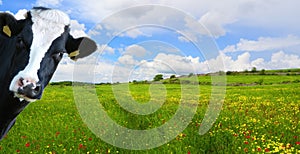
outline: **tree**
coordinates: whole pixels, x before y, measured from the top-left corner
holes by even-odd
[[[153,81],[159,81],[163,79],[163,75],[161,74],[157,74],[153,79]]]
[[[234,72],[231,71],[228,71],[227,70],[226,75],[230,75]]]
[[[265,69],[262,69],[259,74],[261,75],[265,75]]]
[[[172,75],[171,74],[170,79],[176,78],[176,75]]]
[[[195,76],[193,75],[195,74],[191,73],[187,76],[190,77]]]
[[[251,71],[253,73],[257,72],[257,71],[256,67],[253,67]]]

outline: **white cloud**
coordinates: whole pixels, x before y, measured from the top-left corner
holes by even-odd
[[[120,36],[126,36],[134,39],[140,36],[147,36],[148,37],[152,35],[149,35],[140,30],[141,29],[135,28],[137,29],[126,30],[126,32],[122,35]]]
[[[22,9],[20,10],[15,14],[13,14],[16,19],[18,20],[25,19],[25,14],[29,11],[25,9]],[[12,14],[12,13],[11,12],[11,14]]]
[[[98,31],[101,31],[103,29],[101,24],[97,24],[93,29],[89,30],[88,34],[91,36],[95,36],[100,35],[102,34]]]
[[[210,32],[217,37],[225,35],[230,29],[225,28],[227,25],[234,24],[241,26],[253,26],[268,29],[272,29],[289,31],[291,29],[297,30],[298,28],[300,15],[298,7],[300,5],[300,1],[292,0],[288,2],[279,0],[275,0],[271,2],[267,1],[251,0],[245,0],[241,1],[231,0],[220,1],[216,0],[201,0],[197,1],[193,0],[174,0],[170,1],[164,0],[147,0],[143,1],[121,0],[104,0],[100,2],[96,0],[76,1],[66,0],[71,5],[69,6],[74,8],[72,12],[79,16],[83,19],[93,21],[94,23],[98,23],[112,14],[125,8],[128,8],[139,5],[156,4],[169,6],[184,12],[194,17],[202,23]],[[146,19],[150,22],[159,23],[154,21],[160,20],[163,21],[162,15],[163,16],[170,13],[163,10],[156,10],[156,14],[147,17],[147,12],[152,10],[137,10],[124,14],[123,19],[121,18],[115,21],[114,25],[118,26],[121,24],[134,23],[138,20]]]
[[[290,35],[288,36],[283,38],[279,38],[263,37],[258,38],[258,40],[254,40],[240,39],[240,42],[235,45],[230,45],[226,47],[223,51],[224,53],[228,52],[247,51],[255,51],[257,52],[262,51],[275,50],[279,50],[295,46],[299,46],[300,44],[300,38],[296,36]]]
[[[199,57],[194,58],[190,56],[183,56],[170,54],[160,53],[154,58],[154,61],[160,61],[163,65],[161,66],[159,65],[158,64],[156,69],[160,72],[175,72],[178,74],[186,74],[197,71],[196,70],[196,68],[194,68],[199,62]]]
[[[199,67],[200,65],[199,59],[197,56],[196,58],[170,54],[159,53],[156,57],[151,60],[143,60],[139,61],[133,60],[133,57],[128,55],[122,56],[122,61],[127,57],[126,61],[124,60],[126,64],[133,64],[124,66],[119,65],[115,68],[115,72],[119,72],[113,75],[114,81],[118,81],[115,79],[123,79],[120,81],[145,80],[152,80],[155,75],[159,73],[164,74],[165,78],[173,74],[182,75],[188,74],[190,73],[194,73],[197,71],[195,67],[201,68]],[[121,61],[120,58],[119,61]]]
[[[225,14],[220,12],[214,11],[209,11],[200,18],[199,22],[205,26],[210,34],[216,37],[222,36],[226,34],[226,30],[224,27],[225,25],[233,23],[236,20],[235,17],[231,17],[230,15],[226,16],[223,15]]]
[[[268,68],[272,69],[272,67],[275,68],[279,69],[288,68],[299,68],[300,66],[300,57],[298,55],[288,54],[284,53],[283,51],[279,51],[279,52],[273,54],[271,58],[271,61],[266,63],[267,64],[266,68]]]
[[[118,62],[121,64],[129,67],[130,66],[134,66],[138,64],[139,62],[134,58],[142,58],[146,55],[147,51],[145,48],[139,45],[134,45],[136,44],[129,46],[124,49],[123,48],[121,52],[122,56],[118,58]]]
[[[224,66],[225,70],[223,71],[242,71],[246,69],[250,69],[254,66],[251,65],[250,58],[251,55],[247,52],[245,53],[244,53],[238,56],[239,57],[235,60],[234,60],[230,57],[221,54],[220,56],[224,56],[221,58],[225,59],[222,61],[224,62]],[[213,71],[218,71],[216,70],[215,70]]]
[[[147,51],[145,48],[139,45],[133,44],[135,45],[131,45],[127,47],[126,48],[124,52],[124,54],[126,54],[139,58],[144,57],[146,55]]]
[[[114,36],[118,35],[124,37],[124,36],[132,38],[136,38],[139,36],[144,36],[149,37],[153,35],[153,33],[161,33],[167,30],[163,26],[169,28],[171,27],[175,29],[183,29],[184,21],[179,22],[185,18],[180,18],[178,12],[174,12],[174,11],[170,9],[166,9],[162,10],[161,6],[144,6],[142,7],[137,7],[130,9],[123,10],[122,13],[115,14],[104,19],[101,24],[105,31]]]
[[[129,0],[103,0],[100,2],[97,0],[76,1],[67,0],[65,1],[72,5],[72,8],[76,8],[71,12],[77,14],[81,17],[86,19],[87,20],[93,21],[96,23],[98,23],[108,16],[112,14],[125,8],[131,7],[136,5],[146,3],[144,2],[135,1]],[[133,12],[131,16],[139,16],[139,14]]]
[[[180,30],[177,32],[185,36],[180,36],[178,39],[183,42],[190,42],[188,41],[197,42],[198,40],[198,33],[204,35],[210,35],[210,32],[202,25],[196,20],[187,16],[184,19],[185,28],[182,30]]]
[[[237,60],[233,60],[230,56],[226,56],[225,54],[221,53],[216,59],[221,58],[222,58],[224,63],[225,69],[224,71],[241,71],[255,67],[258,69],[270,69],[268,70],[277,69],[296,68],[300,68],[300,57],[297,55],[292,54],[288,54],[283,51],[278,51],[280,52],[273,53],[270,59],[270,61],[266,61],[266,60],[262,58],[258,58],[256,59],[251,61],[250,58],[251,57],[250,53],[246,52],[238,56]],[[213,66],[217,65],[217,64],[214,59],[212,59],[207,62],[212,66]],[[219,71],[212,67],[212,71]]]
[[[107,54],[105,53],[111,54],[115,54],[115,49],[107,45],[98,45],[98,51],[101,53]]]
[[[300,5],[300,1],[294,0],[288,1],[290,2],[278,0],[271,1],[247,0],[239,4],[239,8],[237,9],[238,13],[241,13],[238,17],[240,21],[238,24],[242,25],[259,27],[268,28],[274,30],[286,31],[297,30],[299,27],[295,25],[299,25],[299,21],[294,19],[299,19],[300,17],[299,10],[298,6]]]
[[[100,82],[111,82],[112,80],[112,72],[114,69],[114,65],[111,64],[106,62],[97,62],[99,63],[89,64],[90,63],[82,64],[78,64],[72,63],[62,64],[58,65],[58,68],[55,73],[51,81],[53,82],[64,81],[70,81],[91,82],[99,83]]]
[[[63,0],[37,0],[35,5],[37,6],[52,7],[59,6]]]
[[[71,29],[70,33],[73,37],[77,38],[80,37],[84,37],[88,36],[85,31],[86,29],[84,24],[80,24],[77,20],[71,20],[70,25],[70,29]]]
[[[0,0],[0,5],[4,4],[2,2],[2,0]]]
[[[198,71],[195,67],[201,68],[199,58],[188,57],[170,54],[166,54],[160,53],[154,59],[150,61],[143,60],[137,61],[133,56],[125,54],[119,58],[117,63],[104,62],[100,62],[95,59],[96,56],[90,56],[86,59],[81,60],[76,62],[71,61],[66,55],[65,57],[58,67],[58,68],[53,77],[52,81],[60,81],[71,80],[89,82],[93,81],[96,82],[126,82],[134,80],[152,80],[154,76],[158,73],[162,73],[166,76],[169,76],[173,74],[178,74],[182,75]],[[75,67],[75,73],[73,73]]]
[[[118,61],[119,63],[129,67],[134,66],[138,64],[138,61],[133,58],[133,56],[129,55],[125,55],[121,56],[119,59],[118,57]]]

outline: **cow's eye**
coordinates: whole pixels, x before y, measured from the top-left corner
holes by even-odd
[[[60,61],[62,59],[64,52],[56,52],[58,53],[54,53],[53,56],[52,56],[55,61]]]
[[[19,38],[18,36],[17,41],[16,47],[19,49],[25,49],[26,47],[26,45],[24,41],[20,36]]]

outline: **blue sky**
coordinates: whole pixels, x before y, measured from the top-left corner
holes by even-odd
[[[109,82],[135,80],[151,80],[155,74],[160,73],[167,77],[173,74],[181,75],[191,73],[204,73],[222,70],[239,71],[255,67],[259,69],[275,69],[300,68],[300,13],[299,9],[300,1],[294,0],[287,1],[275,0],[271,1],[251,0],[238,1],[234,0],[219,1],[215,0],[185,0],[139,0],[88,0],[84,1],[58,0],[30,0],[26,1],[10,0],[0,0],[0,11],[8,11],[20,18],[25,10],[29,10],[34,6],[44,6],[62,10],[68,14],[72,20],[71,24],[72,34],[77,37],[82,36],[92,37],[98,44],[99,50],[91,56],[75,63],[65,56],[53,78],[52,81],[75,80],[94,82]]]

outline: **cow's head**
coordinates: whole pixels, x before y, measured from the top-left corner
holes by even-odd
[[[85,57],[95,51],[97,47],[95,42],[88,38],[83,37],[74,39],[70,34],[70,30],[69,26],[70,22],[69,16],[59,10],[37,7],[27,12],[26,19],[17,21],[14,17],[10,16],[2,17],[1,31],[8,37],[16,39],[16,43],[15,52],[18,53],[13,60],[15,60],[17,71],[12,79],[9,88],[9,90],[13,92],[15,96],[30,102],[34,101],[41,98],[43,90],[49,82],[64,54],[69,54],[69,57],[74,60]]]

